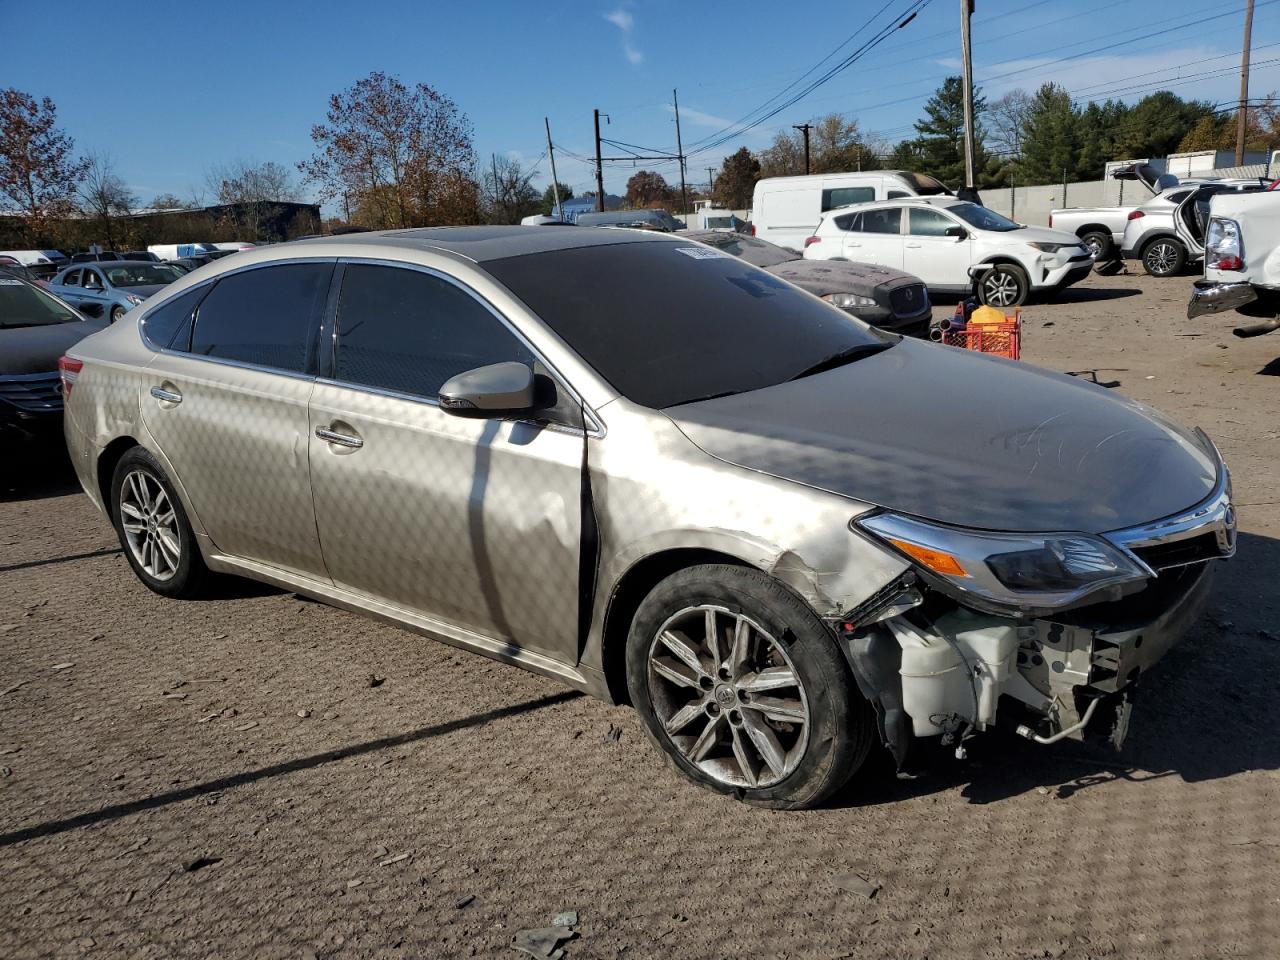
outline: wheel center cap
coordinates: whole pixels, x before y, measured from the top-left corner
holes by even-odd
[[[728,684],[720,684],[715,688],[714,697],[718,704],[726,708],[732,706],[736,701],[736,694],[733,688]]]

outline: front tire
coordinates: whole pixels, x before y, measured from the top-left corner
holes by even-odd
[[[122,305],[114,305],[110,312],[109,319],[110,323],[115,323],[122,319],[127,311]]]
[[[1144,267],[1149,275],[1160,278],[1175,276],[1184,269],[1187,259],[1187,250],[1181,242],[1171,238],[1161,237],[1152,241],[1143,249],[1142,260]]]
[[[978,290],[979,298],[983,304],[1002,309],[1020,306],[1026,301],[1030,291],[1030,281],[1024,269],[1012,264],[997,264],[982,277]]]
[[[817,805],[841,787],[864,762],[872,741],[875,720],[869,704],[858,694],[849,668],[829,631],[806,605],[776,581],[755,570],[725,565],[701,565],[681,571],[662,581],[642,603],[631,626],[626,652],[629,693],[649,736],[686,777],[706,787],[767,808],[796,809]]]
[[[213,576],[205,565],[183,507],[163,469],[154,456],[142,447],[134,447],[121,457],[114,471],[110,491],[111,516],[125,556],[139,579],[151,590],[166,597],[187,598],[204,594]]]

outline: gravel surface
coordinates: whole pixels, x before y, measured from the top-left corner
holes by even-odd
[[[1280,570],[1280,335],[1239,342],[1228,334],[1233,319],[1184,319],[1190,280],[1093,276],[1058,302],[1025,309],[1025,360],[1059,370],[1095,369],[1099,380],[1210,432],[1232,465],[1241,529],[1238,558],[1222,568],[1208,616],[1143,684],[1130,741],[1119,756],[1068,743],[1048,749],[994,734],[978,740],[967,762],[942,756],[917,780],[897,780],[881,756],[824,810],[767,813],[703,791],[677,778],[648,744],[632,711],[595,702],[548,681],[345,612],[247,583],[210,602],[164,601],[133,578],[109,528],[56,459],[36,462],[0,505],[0,957],[519,957],[510,944],[519,931],[552,926],[577,913],[566,957],[1275,957],[1280,929],[1280,705],[1276,575]]]

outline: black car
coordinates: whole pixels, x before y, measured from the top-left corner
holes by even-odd
[[[120,259],[136,262],[161,262],[159,257],[154,253],[146,251],[127,251],[120,255]]]
[[[811,261],[772,243],[740,233],[708,230],[682,232],[682,236],[738,257],[827,301],[866,322],[891,332],[923,338],[927,336],[932,314],[932,306],[924,283],[913,275],[884,266],[832,260]]]
[[[10,274],[0,274],[0,437],[4,440],[60,436],[63,401],[58,367],[60,358],[73,344],[106,326],[102,321],[88,320],[65,303],[34,284]]]
[[[102,251],[97,253],[89,252],[83,252],[75,254],[70,258],[70,263],[78,263],[112,261],[126,260],[131,258],[127,255],[111,251]]]

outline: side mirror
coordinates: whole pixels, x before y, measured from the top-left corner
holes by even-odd
[[[453,415],[475,418],[499,418],[525,414],[533,410],[535,405],[535,380],[532,368],[520,362],[502,362],[463,372],[447,380],[438,390],[438,400],[442,409]]]
[[[968,231],[963,227],[957,225],[950,226],[945,229],[944,235],[960,241],[967,239],[969,235]]]

